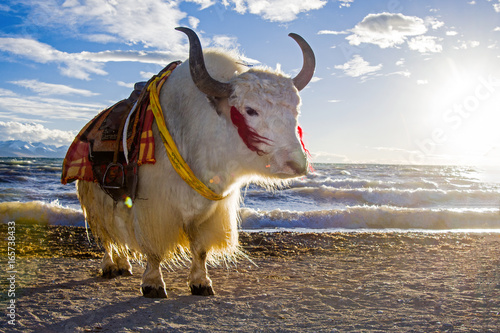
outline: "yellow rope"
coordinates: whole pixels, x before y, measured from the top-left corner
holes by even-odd
[[[150,104],[153,113],[171,164],[182,179],[196,191],[207,199],[216,201],[226,198],[226,196],[219,195],[210,189],[201,181],[197,178],[182,157],[177,148],[173,139],[168,131],[165,122],[158,95],[165,78],[171,74],[171,70],[168,70],[160,77],[155,78],[151,83],[148,88],[150,95]],[[160,83],[158,87],[156,85]]]

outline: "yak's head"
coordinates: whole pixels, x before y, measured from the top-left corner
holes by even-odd
[[[315,65],[315,57],[311,48],[303,38],[295,34],[288,35],[298,43],[302,50],[304,61],[303,68],[295,78],[287,77],[281,73],[264,69],[251,69],[235,76],[228,82],[221,82],[211,77],[206,68],[200,42],[195,32],[187,28],[176,28],[189,36],[190,46],[190,53],[189,60],[191,76],[195,84],[211,101],[220,116],[225,116],[235,127],[242,141],[256,158],[257,164],[252,163],[258,173],[269,177],[288,178],[305,175],[309,167],[306,150],[302,141],[302,131],[298,124],[297,119],[299,114],[300,98],[298,92],[306,86],[313,76]]]

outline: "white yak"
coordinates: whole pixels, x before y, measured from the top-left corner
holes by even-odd
[[[161,89],[160,102],[168,129],[174,140],[180,153],[196,176],[214,192],[226,196],[223,200],[213,201],[205,198],[190,187],[177,173],[169,160],[156,124],[153,125],[156,164],[143,164],[139,169],[137,199],[131,208],[120,202],[115,201],[103,191],[96,182],[77,181],[77,191],[86,219],[93,233],[104,246],[105,253],[102,265],[103,276],[132,275],[129,254],[145,256],[147,264],[142,280],[141,289],[144,297],[167,297],[160,265],[171,260],[192,258],[188,284],[193,295],[213,295],[212,282],[207,273],[207,263],[234,258],[240,252],[238,245],[238,214],[241,186],[254,182],[273,188],[287,179],[305,175],[309,167],[306,153],[299,132],[298,122],[300,99],[298,92],[308,84],[314,74],[315,60],[312,48],[297,34],[289,34],[301,47],[304,61],[302,71],[293,79],[276,70],[263,67],[248,68],[229,52],[215,51],[202,51],[198,36],[189,28],[176,28],[189,36],[190,46],[189,59],[176,68]]]

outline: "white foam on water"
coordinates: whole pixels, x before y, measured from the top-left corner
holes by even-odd
[[[84,226],[84,217],[82,211],[78,209],[61,206],[57,200],[50,203],[39,201],[21,202],[17,201],[11,202],[4,202],[0,203],[0,223],[6,223],[10,221],[14,221],[21,224],[35,224],[58,225],[63,225]]]
[[[469,229],[474,230],[500,230],[500,182],[495,181],[500,172],[496,169],[486,172],[480,168],[445,166],[361,165],[318,164],[314,166],[316,171],[304,177],[291,181],[289,187],[273,192],[251,185],[242,191],[244,198],[241,211],[241,227],[246,230],[278,229],[283,230],[461,230]],[[84,225],[84,218],[78,202],[74,185],[60,185],[62,159],[22,159],[0,158],[0,222],[36,223],[59,225]]]
[[[500,229],[500,209],[488,208],[423,209],[419,208],[405,208],[386,206],[355,206],[343,209],[308,211],[303,212],[277,209],[270,211],[263,211],[247,208],[241,209],[241,229],[250,229],[282,228],[290,230],[299,228],[314,229],[363,229],[367,228],[372,229],[422,229],[437,230],[460,229]]]

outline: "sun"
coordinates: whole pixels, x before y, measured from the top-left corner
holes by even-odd
[[[500,88],[496,94],[491,93],[490,95],[484,94],[484,99],[477,98],[477,95],[470,95],[465,98],[459,110],[454,113],[452,119],[450,115],[447,131],[448,139],[443,143],[443,147],[446,153],[452,154],[459,156],[469,164],[482,164],[486,163],[491,164],[487,161],[491,158],[491,151],[500,146],[500,111],[498,108],[500,101]],[[483,87],[477,86],[477,91],[481,91]]]
[[[475,67],[459,70],[454,61],[447,59],[447,70],[435,73],[435,78],[437,82],[429,92],[428,113],[430,119],[429,124],[434,127],[431,132],[436,134],[434,140],[436,154],[446,157],[455,163],[464,164],[478,164],[491,163],[490,152],[500,145],[500,101],[500,79],[489,74],[481,68]]]

